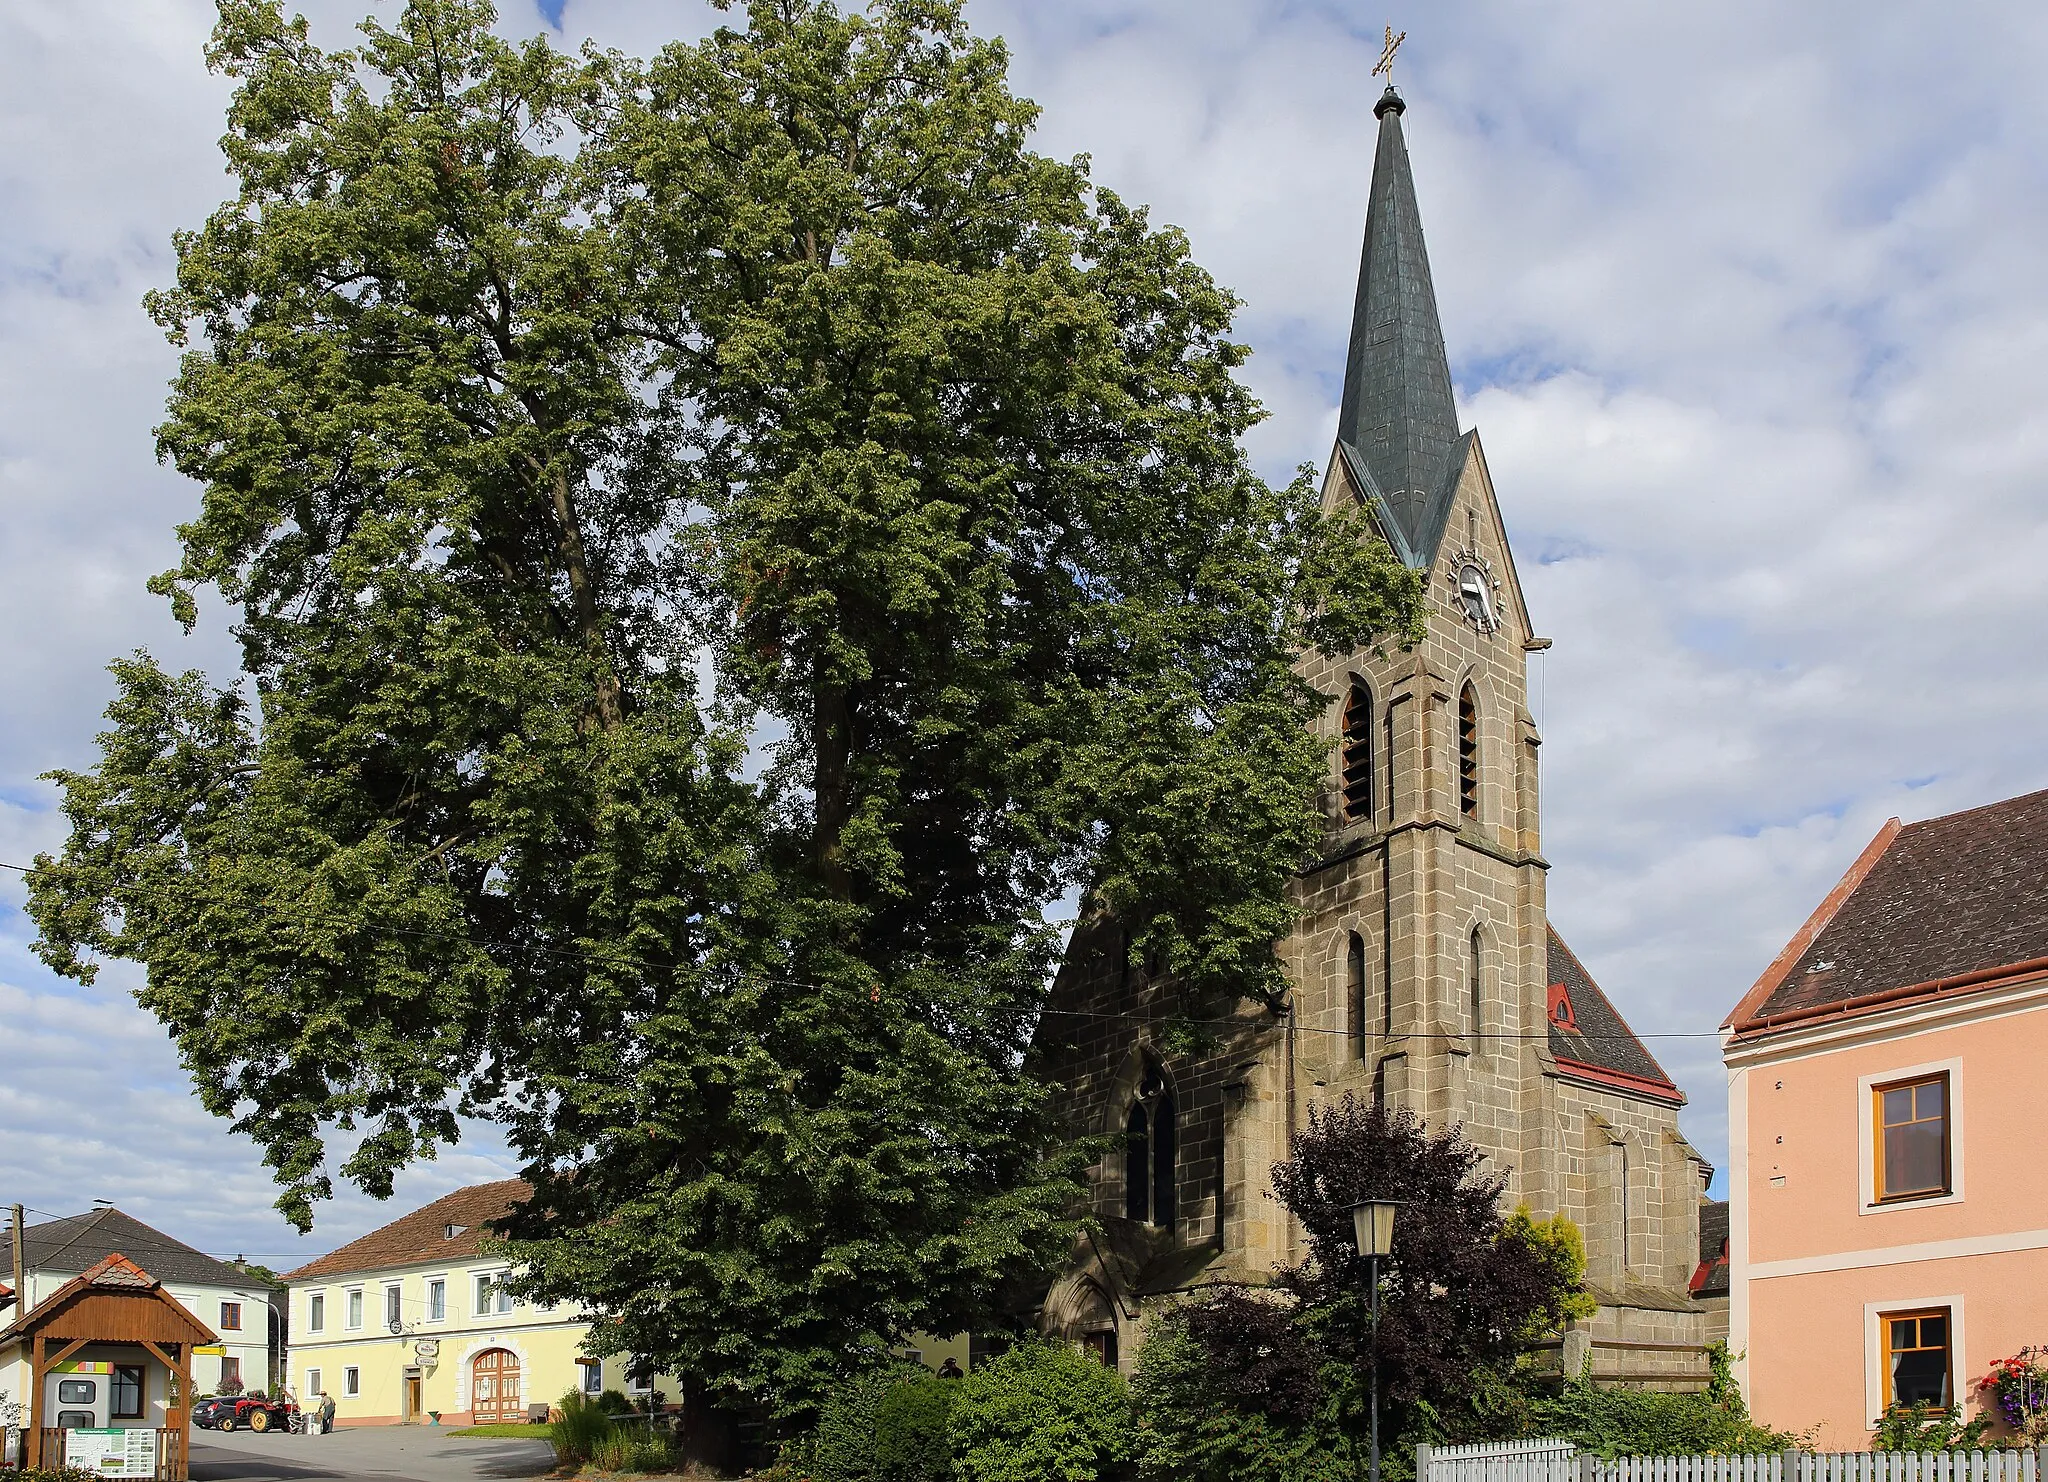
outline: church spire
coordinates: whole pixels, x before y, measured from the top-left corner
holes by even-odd
[[[1451,451],[1459,436],[1451,380],[1400,121],[1406,105],[1389,85],[1373,110],[1380,121],[1337,437],[1355,464],[1369,472],[1385,511],[1397,522],[1410,549],[1424,555],[1434,548]]]

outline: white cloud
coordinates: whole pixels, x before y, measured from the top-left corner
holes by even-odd
[[[2048,329],[2042,165],[2048,13],[2011,3],[1616,8],[1579,0],[1506,7],[1456,0],[1413,18],[1401,63],[1407,129],[1465,421],[1481,429],[1538,624],[1558,642],[1539,670],[1552,914],[1632,1020],[1648,1032],[1710,1030],[1887,815],[1923,817],[2048,784],[2039,749],[2048,689],[2033,636],[2048,618],[2048,424],[2036,410]],[[215,148],[227,86],[198,60],[211,9],[197,0],[25,0],[0,10],[0,609],[0,860],[62,840],[44,769],[89,764],[109,658],[145,643],[173,664],[232,665],[219,622],[184,640],[141,582],[169,564],[194,491],[155,464],[150,434],[174,360],[136,305],[168,275],[170,231],[199,221],[226,188]],[[973,0],[971,17],[1010,40],[1018,86],[1045,105],[1041,148],[1092,154],[1097,178],[1189,230],[1199,258],[1242,295],[1253,383],[1274,414],[1250,445],[1269,475],[1327,454],[1370,163],[1380,18],[1345,4],[1243,0]],[[0,1016],[14,1033],[0,1085],[0,1194],[65,1211],[103,1195],[210,1249],[292,1250],[253,1151],[199,1111],[162,1033],[118,989],[61,984],[30,958],[13,878],[0,879]],[[563,34],[641,53],[719,21],[708,8],[640,0],[569,0]],[[1710,1158],[1726,1164],[1721,1078],[1711,1037],[1652,1041],[1694,1099],[1685,1125]],[[502,1172],[502,1151],[486,1144],[408,1178],[408,1197]],[[389,1212],[345,1199],[306,1248],[323,1248]],[[363,1],[321,0],[315,22],[334,38]],[[506,0],[508,33],[540,29],[539,13]]]

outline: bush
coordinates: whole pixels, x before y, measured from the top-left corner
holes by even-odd
[[[953,1475],[948,1419],[962,1382],[927,1374],[893,1384],[874,1411],[873,1473],[879,1482],[947,1482]]]
[[[1124,1475],[1134,1454],[1131,1405],[1126,1385],[1118,1374],[1065,1344],[1036,1342],[1020,1346],[953,1384],[960,1390],[950,1417],[955,1477],[961,1482],[1099,1482]]]
[[[10,1482],[102,1482],[97,1472],[80,1468],[58,1466],[16,1470],[7,1468],[6,1475]]]
[[[571,1391],[563,1396],[559,1404],[557,1416],[548,1423],[548,1438],[554,1450],[558,1465],[567,1466],[594,1460],[599,1447],[610,1437],[614,1428],[601,1399],[595,1402],[579,1392]]]
[[[1735,1386],[1724,1381],[1726,1360],[1724,1351],[1715,1353],[1717,1381],[1707,1393],[1671,1393],[1597,1388],[1587,1373],[1567,1381],[1552,1394],[1537,1394],[1528,1405],[1525,1434],[1570,1438],[1580,1449],[1611,1459],[1625,1456],[1778,1452],[1800,1447],[1801,1437],[1754,1424]]]
[[[830,1393],[820,1410],[816,1429],[805,1445],[795,1448],[801,1471],[815,1482],[870,1482],[875,1475],[878,1414],[883,1401],[895,1387],[923,1375],[922,1367],[892,1364],[848,1378]]]
[[[603,1390],[596,1402],[597,1407],[607,1416],[616,1416],[632,1413],[634,1409],[632,1401],[621,1391],[615,1388]]]
[[[1994,1412],[1987,1410],[1970,1420],[1963,1420],[1961,1406],[1944,1409],[1922,1404],[1894,1406],[1885,1412],[1872,1439],[1871,1448],[1873,1452],[1921,1452],[1976,1449],[1997,1418]]]
[[[1316,1423],[1318,1404],[1301,1405],[1319,1392],[1288,1393],[1297,1386],[1272,1384],[1268,1372],[1255,1366],[1232,1374],[1218,1365],[1210,1349],[1188,1327],[1201,1313],[1182,1313],[1156,1326],[1144,1341],[1131,1391],[1136,1413],[1135,1429],[1139,1475],[1149,1482],[1234,1482],[1240,1478],[1268,1479],[1272,1482],[1351,1482],[1359,1473],[1358,1455],[1348,1439]]]
[[[600,1471],[619,1473],[670,1471],[677,1463],[674,1449],[668,1438],[636,1425],[631,1428],[614,1427],[598,1441],[590,1461]]]

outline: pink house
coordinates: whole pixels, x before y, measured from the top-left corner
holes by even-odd
[[[1889,822],[1723,1024],[1730,1099],[1730,1340],[1753,1412],[1765,1423],[1802,1431],[1821,1422],[1824,1449],[1860,1449],[1887,1406],[1920,1400],[1979,1408],[1977,1384],[1995,1360],[2048,1340],[2048,1096],[2048,791],[1911,825]]]

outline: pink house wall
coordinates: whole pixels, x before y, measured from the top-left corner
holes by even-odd
[[[1778,1032],[1756,1045],[1731,1044],[1731,1347],[1740,1353],[1751,1409],[1766,1424],[1802,1431],[1822,1423],[1822,1444],[1835,1449],[1864,1447],[1881,1399],[1876,1312],[1926,1305],[1954,1306],[1956,1395],[1975,1413],[1976,1385],[1992,1361],[2029,1344],[2048,1344],[2048,1160],[2040,1150],[2048,1056],[2048,989],[2034,984]],[[1873,1177],[1865,1084],[1936,1066],[1951,1070],[1952,1199],[1868,1208]]]

